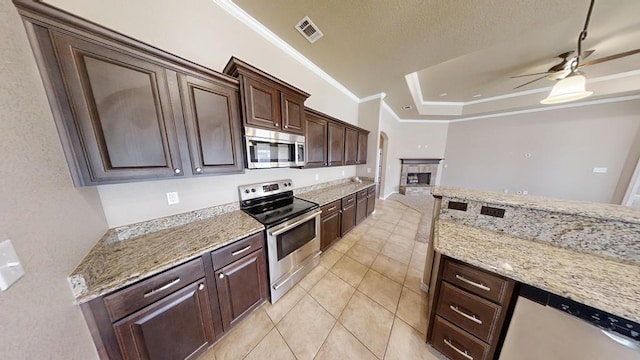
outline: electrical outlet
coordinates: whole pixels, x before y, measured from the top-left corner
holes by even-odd
[[[593,173],[607,173],[608,169],[604,167],[594,167],[593,169]]]
[[[315,175],[315,179],[316,181],[319,180],[319,175],[317,172]]]
[[[528,195],[528,191],[527,190],[523,190],[522,193],[524,195]]]
[[[180,202],[178,194],[178,192],[168,192],[167,194],[166,192],[167,201],[168,205],[172,205],[177,204]]]
[[[24,269],[20,263],[14,248],[10,240],[4,240],[0,245],[0,291],[4,291],[6,290],[21,277],[24,275]]]
[[[345,171],[343,169],[341,172],[342,177],[343,176],[345,175]]]
[[[367,168],[367,173],[371,173],[371,168]],[[390,168],[390,167],[389,166],[389,168]]]

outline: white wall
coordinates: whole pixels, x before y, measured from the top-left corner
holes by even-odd
[[[388,148],[386,161],[385,178],[383,182],[384,188],[381,192],[381,197],[386,197],[392,193],[399,191],[401,167],[401,158],[443,158],[445,153],[445,147],[449,125],[446,123],[432,123],[418,122],[414,123],[404,122],[399,122],[395,118],[387,109],[383,107],[381,112],[380,123],[380,131],[385,132],[389,138],[388,143]]]
[[[0,64],[0,175],[2,182],[0,189],[0,241],[11,239],[25,270],[25,275],[6,291],[0,293],[0,359],[91,359],[97,356],[86,325],[78,308],[73,305],[73,296],[66,277],[107,229],[99,198],[95,188],[74,189],[41,80],[20,18],[10,1],[1,1],[0,7],[0,50],[2,57]]]
[[[511,192],[527,190],[529,194],[598,202],[615,202],[614,197],[622,173],[626,166],[634,166],[637,161],[637,153],[631,153],[640,127],[640,100],[625,101],[508,116],[472,121],[452,123],[449,129],[445,157],[446,168],[441,179],[443,185],[499,191],[507,189]],[[593,167],[605,167],[609,171],[605,174],[592,173]],[[624,171],[627,182],[632,170]],[[636,158],[629,159],[630,154]]]
[[[222,9],[211,0],[176,1],[172,0],[124,0],[104,1],[50,0],[48,3],[144,42],[221,72],[231,56],[235,56],[311,94],[305,105],[353,124],[358,124],[358,104],[346,95]],[[291,177],[297,187],[352,176],[356,173],[355,166],[328,169],[306,170],[293,169],[249,170],[243,175],[221,176],[102,186],[98,187],[109,227],[113,227],[229,202],[238,201],[237,185]],[[173,206],[167,206],[165,192],[178,191],[181,203]],[[319,180],[315,180],[315,174],[319,174]]]

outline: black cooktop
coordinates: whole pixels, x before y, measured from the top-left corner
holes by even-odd
[[[318,207],[320,206],[315,203],[294,197],[287,197],[245,208],[243,210],[249,214],[268,228],[286,221]]]

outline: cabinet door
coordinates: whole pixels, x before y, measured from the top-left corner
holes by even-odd
[[[347,206],[343,207],[341,221],[342,219],[341,226],[341,232],[342,236],[349,232],[355,225],[355,218],[356,208],[355,203]]]
[[[117,322],[113,326],[123,355],[125,359],[173,360],[194,359],[212,343],[214,338],[208,296],[202,279],[156,302]]]
[[[367,198],[367,216],[371,215],[375,209],[375,201],[376,203],[375,195],[375,191],[372,193],[368,193]]]
[[[305,137],[306,145],[306,167],[314,167],[327,166],[327,136],[328,130],[327,128],[328,124],[327,120],[318,117],[312,114],[307,113],[305,114],[306,122],[306,133]]]
[[[83,185],[106,183],[134,179],[182,176],[182,169],[174,120],[171,109],[165,69],[134,55],[109,49],[91,42],[57,33],[52,33],[52,39],[61,69],[61,75],[74,116],[75,124],[68,123],[78,134],[79,141],[74,146],[85,155],[77,158],[88,163],[84,166]]]
[[[282,91],[281,97],[282,127],[284,132],[292,133],[302,135],[306,134],[305,133],[304,99],[299,98]]]
[[[364,132],[358,132],[357,158],[356,163],[359,164],[366,164],[367,162],[367,150],[368,134]]]
[[[345,128],[345,155],[344,159],[345,161],[345,165],[352,165],[356,164],[357,159],[358,147],[358,131],[350,128]]]
[[[356,217],[355,224],[357,225],[359,224],[366,218],[367,214],[367,198],[366,196],[362,198],[358,198],[356,205]]]
[[[344,135],[345,129],[344,125],[340,125],[329,121],[328,130],[328,166],[340,166],[344,165],[345,141]]]
[[[341,213],[342,212],[338,211],[321,219],[321,251],[325,250],[337,240],[340,238],[341,232]]]
[[[219,174],[238,173],[243,171],[244,163],[242,154],[240,122],[239,116],[238,89],[216,83],[215,80],[206,80],[182,74],[179,75],[181,97],[193,174]]]
[[[215,272],[223,326],[225,332],[233,326],[236,321],[240,319],[243,315],[266,299],[267,295],[266,265],[264,253],[264,250],[259,250]]]
[[[270,130],[279,130],[281,122],[279,93],[278,89],[259,81],[243,75],[243,103],[245,111],[245,121],[246,125],[269,129]]]

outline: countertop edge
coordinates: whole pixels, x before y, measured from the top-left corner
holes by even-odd
[[[321,207],[338,200],[346,196],[348,196],[368,188],[372,186],[376,186],[377,183],[368,181],[364,181],[361,183],[349,183],[337,185],[322,189],[312,191],[296,195],[296,197],[309,201],[317,203]],[[334,196],[327,196],[326,194],[332,191],[336,191],[344,189],[355,186],[355,191],[348,190],[348,192],[343,194],[337,194]],[[313,196],[321,193],[332,200],[328,200],[318,201],[317,197]]]

